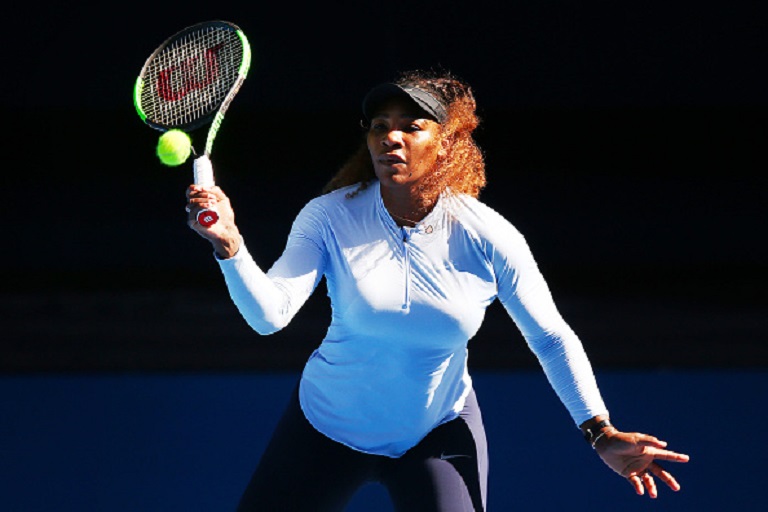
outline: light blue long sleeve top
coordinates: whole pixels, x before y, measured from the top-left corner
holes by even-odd
[[[266,274],[257,266],[244,243],[234,258],[218,260],[232,298],[248,324],[260,334],[270,334],[286,326],[325,276],[333,316],[325,337],[306,363],[299,387],[300,404],[307,419],[321,433],[356,450],[391,457],[401,456],[435,427],[457,417],[473,384],[467,369],[468,342],[480,328],[487,307],[498,298],[544,368],[546,376],[577,425],[607,411],[580,340],[559,313],[525,239],[506,219],[477,199],[464,195],[444,193],[430,214],[413,228],[399,227],[383,205],[378,181],[351,198],[346,195],[357,186],[341,189],[311,200],[296,217],[283,253]]]

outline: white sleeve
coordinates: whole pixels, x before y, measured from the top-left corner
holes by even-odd
[[[314,290],[323,274],[325,250],[318,228],[318,215],[305,209],[299,215],[295,221],[284,252],[267,273],[263,272],[253,259],[243,240],[237,254],[231,258],[218,261],[226,282],[231,298],[246,321],[254,330],[261,334],[271,334],[285,327],[295,315]]]
[[[577,425],[595,416],[608,413],[598,388],[592,368],[579,338],[561,316],[555,305],[548,286],[537,265],[527,243],[521,234],[510,225],[505,231],[504,241],[493,248],[493,264],[497,276],[499,299],[522,333],[528,345],[539,361],[549,382]]]

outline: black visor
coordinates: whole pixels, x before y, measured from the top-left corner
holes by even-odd
[[[365,97],[362,105],[363,111],[366,121],[370,121],[378,109],[387,101],[394,98],[402,98],[410,101],[426,114],[428,118],[435,120],[439,123],[443,123],[447,117],[447,111],[443,103],[430,93],[423,89],[413,86],[405,85],[401,86],[393,83],[383,83],[370,90]]]

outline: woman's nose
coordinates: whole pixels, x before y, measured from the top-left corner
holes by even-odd
[[[382,140],[382,144],[385,146],[398,146],[402,145],[402,132],[399,130],[390,130]]]

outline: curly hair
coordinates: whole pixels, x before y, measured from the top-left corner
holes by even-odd
[[[427,209],[434,204],[441,193],[449,189],[451,193],[467,194],[476,198],[486,183],[484,158],[472,135],[480,121],[476,113],[476,101],[469,85],[447,72],[421,71],[410,71],[402,74],[395,83],[399,85],[409,85],[418,87],[431,93],[447,107],[447,119],[441,124],[437,142],[444,151],[439,151],[434,169],[423,178],[420,184],[422,195],[422,206]],[[360,184],[356,190],[347,195],[351,197],[367,187],[376,177],[367,145],[365,142],[354,152],[322,190],[326,193],[349,185]]]

